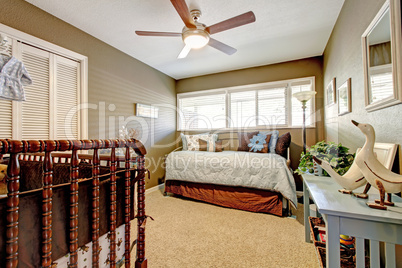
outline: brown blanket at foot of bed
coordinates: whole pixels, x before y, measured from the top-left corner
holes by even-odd
[[[263,190],[240,187],[225,186],[221,185],[205,184],[172,180],[165,181],[165,192],[167,192],[202,201],[226,207],[255,212],[263,212],[273,214],[279,216],[283,216],[282,207],[282,195],[279,193]]]

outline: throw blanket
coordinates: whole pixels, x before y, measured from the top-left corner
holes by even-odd
[[[211,152],[197,151],[177,151],[169,154],[166,160],[166,180],[177,180],[204,183],[234,186],[239,186],[252,188],[269,190],[279,192],[296,207],[297,205],[296,189],[294,179],[286,164],[286,159],[276,154],[266,153],[253,153],[238,151]]]

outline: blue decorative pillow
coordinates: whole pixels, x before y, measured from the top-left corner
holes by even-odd
[[[249,150],[249,152],[264,153],[268,153],[268,145],[271,138],[271,135],[267,135],[259,133],[260,134],[255,135],[250,139],[250,143],[248,144]]]
[[[260,130],[260,134],[269,135],[271,135],[271,137],[268,145],[269,153],[276,153],[275,151],[277,142],[278,140],[279,135],[279,131],[277,130],[272,130],[274,131],[261,132]]]

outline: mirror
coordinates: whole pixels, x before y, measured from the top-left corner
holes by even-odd
[[[367,110],[372,111],[384,108],[395,104],[402,103],[402,91],[401,75],[399,73],[402,69],[400,68],[401,62],[400,54],[401,36],[401,9],[400,0],[387,0],[362,36],[365,91],[365,101]]]

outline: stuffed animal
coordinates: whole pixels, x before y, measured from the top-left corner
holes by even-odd
[[[6,182],[7,174],[7,165],[1,164],[0,165],[0,194],[7,194],[7,180]]]

